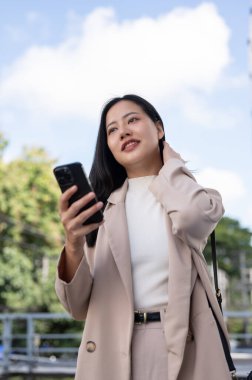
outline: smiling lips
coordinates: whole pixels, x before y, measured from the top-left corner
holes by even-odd
[[[130,151],[134,149],[140,142],[139,140],[132,139],[127,141],[122,144],[121,151]]]

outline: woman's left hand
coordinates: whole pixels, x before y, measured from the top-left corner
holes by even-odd
[[[173,150],[170,146],[165,140],[163,143],[164,147],[163,152],[163,159],[164,163],[168,161],[169,159],[174,158],[181,160],[184,164],[185,162],[180,155],[180,154]]]

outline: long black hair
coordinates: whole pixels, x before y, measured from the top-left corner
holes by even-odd
[[[153,106],[148,101],[137,95],[132,94],[128,94],[121,97],[116,97],[108,101],[103,108],[101,115],[100,123],[94,156],[89,178],[97,198],[104,203],[104,209],[108,198],[113,191],[122,186],[127,176],[125,168],[116,161],[111,152],[107,144],[106,121],[107,114],[111,107],[122,100],[127,100],[133,102],[142,108],[142,109],[150,118],[154,123],[159,122],[164,130],[162,119],[159,114]],[[98,229],[87,235],[87,240],[88,246],[94,246],[97,236]],[[162,160],[163,141],[165,141],[165,135],[159,141],[159,147]]]

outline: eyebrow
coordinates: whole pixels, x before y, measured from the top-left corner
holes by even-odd
[[[123,119],[124,119],[133,114],[140,114],[137,112],[129,112],[125,114],[122,118]],[[106,127],[107,129],[112,125],[116,123],[116,121],[113,121],[109,123]]]

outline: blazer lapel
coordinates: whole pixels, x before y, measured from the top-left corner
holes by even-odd
[[[126,180],[121,188],[114,191],[111,195],[108,200],[108,204],[105,211],[104,216],[105,220],[104,227],[106,231],[109,243],[111,250],[113,256],[119,272],[131,305],[133,306],[133,298],[132,275],[131,268],[130,247],[128,235],[128,229],[125,208],[125,198],[127,190],[128,185],[128,181]]]

